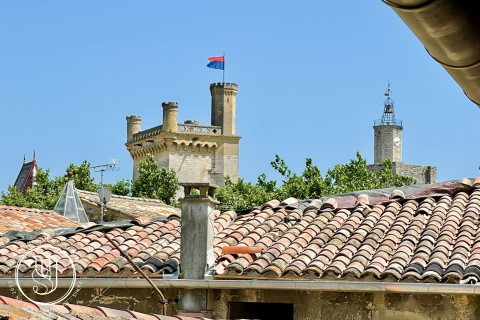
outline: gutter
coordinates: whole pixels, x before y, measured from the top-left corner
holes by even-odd
[[[480,7],[477,1],[441,0],[380,0],[392,8],[423,44],[431,57],[442,66],[459,85],[470,100],[480,108],[480,25],[478,17]]]
[[[333,292],[366,292],[395,293],[404,294],[408,293],[423,294],[446,294],[469,295],[480,295],[480,285],[468,284],[413,283],[387,282],[336,281],[316,281],[254,280],[199,280],[177,279],[152,279],[153,283],[160,288],[165,289],[214,289],[275,290],[308,291]],[[151,287],[145,279],[136,278],[77,278],[77,283],[76,288],[101,288],[105,287],[121,289],[131,288],[140,289],[151,289]],[[11,278],[0,278],[0,288],[16,287],[15,279]],[[69,288],[72,282],[72,278],[58,278],[58,288]],[[27,279],[22,279],[22,284],[28,286],[37,284],[29,278]]]

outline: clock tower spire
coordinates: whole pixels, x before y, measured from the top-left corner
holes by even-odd
[[[386,99],[384,102],[384,108],[382,118],[374,121],[374,164],[381,164],[387,157],[393,162],[402,162],[402,134],[403,128],[401,120],[397,120],[395,116],[394,106],[394,102],[391,97],[390,83],[388,83],[387,91],[385,93]]]

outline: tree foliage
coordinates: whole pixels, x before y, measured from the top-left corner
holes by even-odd
[[[67,167],[66,172],[73,172],[73,179],[75,188],[82,190],[95,192],[99,190],[99,184],[94,183],[94,179],[91,175],[90,164],[86,159],[80,165],[76,165],[72,163]],[[68,178],[66,174],[64,177],[65,183]]]
[[[53,209],[63,189],[65,183],[63,177],[57,177],[53,179],[50,179],[49,174],[49,169],[45,170],[38,168],[35,181],[35,185],[31,188],[27,189],[24,196],[14,185],[9,185],[7,193],[2,192],[0,203],[7,205],[43,209]]]
[[[139,175],[137,180],[132,185],[132,196],[159,199],[170,205],[175,203],[174,195],[179,188],[178,181],[174,170],[166,168],[159,168],[153,155],[148,154],[146,160],[139,164]]]
[[[377,189],[396,186],[410,185],[417,182],[412,178],[392,173],[393,163],[389,158],[383,162],[383,169],[378,172],[368,170],[366,160],[357,152],[356,159],[352,159],[346,164],[337,164],[323,176],[318,167],[313,164],[310,158],[306,159],[305,168],[301,174],[292,173],[283,159],[277,155],[270,165],[282,175],[282,185],[277,187],[275,181],[268,181],[265,174],[260,175],[256,184],[247,183],[241,178],[236,184],[227,179],[225,186],[217,191],[217,197],[221,202],[229,205],[235,210],[247,209],[264,203],[272,199],[284,199],[290,197],[295,197],[299,199],[314,199],[334,194],[338,194],[361,190]]]
[[[131,184],[130,180],[127,180],[123,179],[118,181],[114,184],[105,184],[110,190],[112,194],[127,196],[130,194],[131,190]]]
[[[95,192],[99,190],[99,184],[95,183],[94,179],[91,175],[90,164],[86,159],[79,166],[72,163],[66,168],[64,175],[50,178],[50,171],[47,169],[38,168],[35,179],[35,185],[31,188],[27,189],[24,195],[12,185],[8,187],[7,192],[1,192],[0,204],[15,206],[52,210],[57,202],[64,187],[68,179],[68,172],[72,172],[74,184],[77,189]],[[110,189],[113,194],[127,195],[130,194],[130,182],[127,180],[121,180],[112,185],[106,184]]]

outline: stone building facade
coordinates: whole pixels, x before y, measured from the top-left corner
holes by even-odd
[[[408,176],[414,178],[418,184],[431,184],[437,182],[437,168],[434,166],[416,165],[408,164],[402,162],[402,134],[403,128],[402,121],[396,119],[394,109],[394,103],[390,96],[390,84],[385,95],[387,98],[384,103],[384,109],[382,119],[374,121],[374,163],[368,166],[369,170],[375,171],[379,171],[383,169],[382,162],[388,158],[393,162],[393,173]]]
[[[241,137],[236,135],[235,127],[236,100],[238,85],[233,83],[214,83],[210,85],[211,99],[211,125],[201,125],[196,121],[188,120],[178,124],[178,102],[162,102],[163,112],[163,124],[146,130],[141,130],[141,117],[133,115],[127,117],[127,141],[126,146],[133,159],[133,180],[137,180],[139,164],[146,159],[147,154],[152,154],[156,159],[159,167],[165,167],[175,170],[180,183],[211,183],[223,187],[226,175],[235,183],[238,179],[239,141]]]

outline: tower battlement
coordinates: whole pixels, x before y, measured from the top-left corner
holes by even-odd
[[[236,181],[238,177],[238,151],[240,137],[235,135],[235,121],[236,99],[238,85],[234,83],[211,83],[210,88],[212,99],[211,111],[212,125],[201,125],[198,121],[188,120],[183,123],[178,122],[178,112],[179,106],[178,102],[162,102],[163,123],[153,128],[141,131],[140,125],[141,121],[141,116],[127,116],[127,141],[126,146],[134,161],[133,180],[138,178],[139,164],[145,159],[147,154],[152,154],[156,159],[159,167],[166,167],[175,171],[180,183],[213,183],[219,185],[224,185],[225,176],[229,176],[232,181]]]
[[[211,90],[213,88],[218,88],[233,89],[238,90],[238,85],[234,83],[216,82],[218,83],[212,83],[210,86]]]
[[[126,117],[127,123],[127,142],[133,141],[134,138],[133,138],[135,134],[141,131],[141,124],[142,116],[131,115]]]

